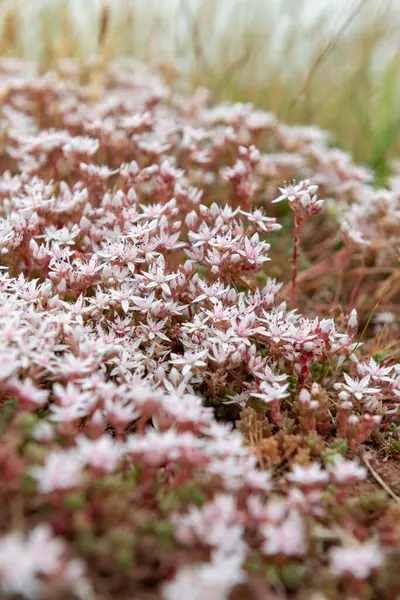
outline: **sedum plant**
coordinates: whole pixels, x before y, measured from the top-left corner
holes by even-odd
[[[400,365],[396,356],[400,199],[396,175],[384,191],[372,187],[372,173],[354,164],[346,153],[329,147],[326,134],[314,127],[290,127],[248,104],[211,106],[205,89],[187,97],[138,63],[110,63],[95,88],[85,83],[79,63],[63,60],[54,71],[40,75],[31,64],[6,59],[0,63],[2,99],[0,202],[0,362],[1,426],[0,453],[2,515],[0,521],[0,586],[4,597],[51,598],[149,598],[180,599],[280,598],[289,593],[317,598],[373,594],[390,599],[400,593],[398,583],[384,579],[400,541],[393,489],[384,506],[373,505],[381,519],[368,518],[357,497],[378,465],[363,455],[367,443],[389,459],[399,437]],[[392,302],[377,311],[369,285],[390,290]],[[295,212],[294,232],[286,206]],[[331,269],[338,256],[343,270]]]

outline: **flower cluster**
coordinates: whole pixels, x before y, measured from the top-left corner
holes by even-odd
[[[359,260],[359,241],[373,228],[379,236],[386,236],[372,212],[397,210],[388,200],[381,209],[375,201],[362,213],[359,202],[365,190],[379,197],[370,185],[371,175],[342,152],[328,147],[324,134],[314,128],[290,127],[248,104],[210,106],[201,93],[186,97],[137,64],[110,64],[95,91],[74,73],[39,76],[18,63],[3,61],[0,65],[3,128],[0,152],[4,167],[0,180],[0,391],[1,395],[0,492],[4,509],[0,524],[0,584],[3,594],[60,598],[63,592],[89,598],[91,594],[142,596],[150,586],[166,600],[185,598],[227,600],[234,588],[260,597],[273,592],[282,574],[302,563],[309,574],[317,561],[334,595],[350,573],[358,585],[371,578],[398,539],[376,540],[355,513],[350,491],[366,479],[369,472],[353,455],[373,435],[389,444],[399,423],[400,367],[394,355],[380,357],[359,339],[356,295],[343,286],[343,302],[349,304],[336,321],[328,311],[295,302],[303,273],[298,274],[300,235],[320,219],[322,235],[333,229],[335,244],[340,233],[336,220],[324,215],[322,196],[346,213],[342,220],[347,263]],[[295,216],[291,307],[287,305],[286,275],[273,267],[278,234],[288,215],[271,201],[287,200]],[[331,563],[326,565],[319,530],[329,531]],[[373,258],[387,272],[392,257],[381,247]],[[345,527],[349,530],[351,545],[334,534]],[[362,220],[367,230],[354,235]],[[358,563],[353,547],[363,555]]]
[[[0,538],[0,578],[2,590],[7,596],[16,594],[29,597],[43,597],[47,592],[43,581],[44,577],[49,578],[56,591],[65,591],[65,588],[71,588],[79,597],[88,598],[92,596],[91,586],[85,578],[84,567],[79,560],[66,561],[65,556],[64,543],[59,539],[53,537],[49,528],[45,525],[38,525],[30,531],[26,539],[17,531]]]

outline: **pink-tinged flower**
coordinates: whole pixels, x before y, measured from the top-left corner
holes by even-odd
[[[81,559],[72,559],[64,564],[61,574],[60,573],[61,582],[74,592],[75,595],[81,599],[90,600],[94,598],[93,591],[91,583],[87,577],[87,569],[84,563]]]
[[[143,331],[143,336],[147,338],[150,342],[162,340],[163,341],[169,342],[171,341],[164,332],[165,328],[165,325],[168,320],[168,318],[163,319],[158,321],[152,318],[149,313],[147,316],[147,324],[141,324],[139,328]]]
[[[295,483],[301,486],[319,486],[325,484],[329,478],[328,472],[322,470],[320,465],[318,463],[314,463],[309,466],[305,466],[297,465],[294,466],[292,472],[287,475],[288,481]]]
[[[44,236],[46,241],[53,241],[57,242],[61,245],[71,246],[75,245],[76,239],[80,233],[80,228],[78,224],[75,224],[70,227],[64,226],[61,228],[56,228],[55,226],[51,226],[45,229],[45,234]],[[51,259],[51,266],[56,262]]]
[[[192,600],[228,600],[231,591],[236,585],[245,581],[246,577],[244,571],[241,569],[244,558],[240,553],[228,555],[221,553],[214,553],[210,563],[197,564],[181,567],[178,571],[173,580],[164,584],[162,588],[162,593],[164,600],[181,600],[188,597]]]
[[[140,416],[140,412],[134,402],[128,397],[108,397],[104,404],[104,412],[108,421],[114,425],[123,428],[130,423],[135,420]]]
[[[134,460],[142,460],[146,465],[153,466],[160,466],[167,462],[171,463],[185,461],[195,464],[204,462],[204,456],[198,451],[202,450],[204,443],[200,438],[189,432],[178,433],[172,429],[165,432],[159,432],[152,430],[148,431],[145,435],[133,435],[129,436],[126,444],[126,454],[131,455]]]
[[[267,555],[272,555],[283,554],[287,556],[303,556],[306,552],[306,543],[305,528],[303,518],[297,510],[292,509],[284,518],[280,523],[268,523],[260,527],[264,539],[263,546],[263,552]]]
[[[160,287],[166,294],[171,295],[171,290],[168,284],[177,278],[179,274],[175,273],[167,274],[166,271],[166,267],[164,258],[161,254],[156,260],[154,264],[150,267],[148,272],[143,271],[141,276],[145,283],[145,287],[148,289],[156,288]]]
[[[287,503],[283,501],[280,497],[279,499],[273,499],[269,500],[265,507],[265,518],[270,522],[275,523],[279,523],[283,521],[286,515],[287,511]]]
[[[281,195],[271,202],[276,203],[284,200],[288,200],[290,204],[294,202],[303,195],[302,194],[306,193],[310,194],[314,194],[319,187],[315,185],[311,185],[307,182],[302,181],[296,185],[295,184],[280,188]]]
[[[130,133],[130,134],[142,132],[149,129],[151,127],[154,118],[150,111],[144,111],[142,112],[138,112],[132,115],[126,116],[121,116],[119,122],[121,127]]]
[[[52,586],[56,589],[59,584],[62,591],[69,590],[74,594],[87,599],[92,598],[92,591],[90,583],[86,578],[86,571],[84,563],[79,560],[66,561],[66,546],[62,539],[54,537],[50,527],[45,524],[36,525],[25,537],[20,531],[12,532],[0,539],[0,588],[6,596],[16,595],[32,599],[41,599],[47,595],[46,578],[50,579]]]
[[[352,547],[339,547],[333,548],[330,552],[330,568],[333,573],[340,576],[347,575],[351,575],[359,580],[364,580],[368,578],[373,570],[379,567],[383,561],[383,554],[380,548],[372,541]]]
[[[243,485],[250,490],[254,491],[263,492],[270,491],[273,486],[271,482],[271,473],[259,469],[253,464],[251,469],[250,467],[246,472],[245,471]]]
[[[244,240],[244,248],[238,248],[238,254],[242,256],[246,260],[250,266],[260,268],[263,264],[271,259],[266,255],[271,245],[263,241],[260,241],[258,233],[255,233],[251,238],[245,237]]]
[[[34,410],[42,407],[47,404],[49,393],[46,389],[41,389],[35,386],[30,378],[27,378],[22,381],[12,381],[11,386],[14,392],[23,406],[27,407]]]
[[[361,400],[364,395],[369,395],[381,392],[379,388],[369,387],[371,376],[367,375],[361,379],[353,379],[346,373],[343,374],[346,384],[336,384],[338,385],[351,394],[354,395],[357,400]]]
[[[86,159],[92,157],[96,153],[100,146],[99,140],[83,136],[74,137],[62,146],[62,150],[65,156],[69,158],[74,158],[77,160],[81,160]]]
[[[205,498],[204,504],[183,506],[169,517],[177,543],[194,551],[160,584],[165,600],[227,600],[235,595],[234,585],[244,582],[248,553],[263,553],[265,562],[284,563],[305,555],[315,522],[326,522],[325,488],[331,483],[340,489],[363,479],[367,470],[357,462],[338,457],[332,462],[295,467],[280,481],[258,466],[260,459],[244,432],[220,420],[209,400],[245,408],[253,397],[263,399],[267,416],[280,429],[287,425],[329,435],[331,406],[337,396],[336,433],[352,447],[361,443],[378,427],[383,414],[396,417],[400,388],[400,365],[369,359],[367,343],[360,359],[355,336],[359,322],[354,308],[343,322],[317,316],[324,274],[317,269],[304,318],[295,307],[300,226],[323,207],[316,195],[318,184],[330,198],[331,213],[320,220],[324,231],[334,232],[328,221],[336,217],[351,265],[360,258],[369,243],[374,249],[374,282],[397,267],[398,182],[389,190],[374,189],[371,172],[354,164],[349,154],[328,147],[326,134],[315,127],[288,127],[249,104],[223,105],[209,109],[209,94],[201,89],[188,99],[155,77],[115,63],[97,87],[101,96],[93,102],[73,60],[58,66],[65,76],[40,76],[28,65],[11,60],[0,63],[0,79],[6,92],[2,106],[5,163],[11,168],[0,176],[0,394],[14,412],[2,423],[12,489],[22,468],[33,475],[37,489],[23,512],[5,509],[13,524],[35,522],[42,507],[49,504],[52,524],[69,539],[63,551],[49,532],[5,533],[0,540],[0,596],[36,595],[38,599],[77,594],[84,600],[92,596],[81,561],[67,561],[73,542],[65,499],[73,490],[84,493],[98,477],[123,488],[131,466],[137,467],[138,484],[126,498],[151,517],[158,518],[158,501],[184,484],[200,486]],[[295,216],[291,310],[277,299],[281,284],[266,277],[269,246],[267,236],[281,227],[262,207],[281,181],[312,174],[313,179],[283,187],[276,201],[287,200]],[[356,548],[337,548],[342,564],[332,550],[332,564],[341,576],[353,562],[357,580],[369,575],[374,567],[372,542]],[[94,519],[106,490],[92,490],[86,517]],[[29,449],[29,436],[43,447],[42,463]],[[115,516],[116,529],[130,525],[130,513]],[[255,143],[264,144],[267,137],[277,152],[261,154]],[[256,576],[247,593],[264,595]],[[288,380],[296,377],[299,391],[290,393]],[[25,419],[21,411],[39,409],[39,415]],[[384,321],[396,337],[395,317]],[[309,246],[320,237],[309,228]],[[316,365],[326,366],[313,384]],[[359,299],[369,287],[363,279]],[[99,565],[92,561],[93,578]]]
[[[111,176],[118,173],[118,169],[111,170],[108,166],[104,165],[88,164],[81,162],[79,166],[81,173],[89,178],[104,180],[108,179]]]
[[[309,391],[305,388],[302,388],[299,394],[299,400],[302,404],[309,405],[310,405],[311,401],[311,395]]]
[[[78,379],[94,371],[98,365],[97,363],[98,359],[93,354],[86,356],[77,356],[71,353],[64,353],[62,357],[54,356],[52,367],[53,372],[59,376],[60,378],[65,380],[70,379]]]
[[[213,423],[213,412],[212,408],[204,407],[201,398],[192,394],[180,393],[178,389],[172,388],[169,394],[164,394],[156,400],[162,414],[161,418],[163,422],[173,424],[178,423],[190,425],[191,424],[197,427],[203,427],[208,423]]]
[[[356,462],[352,460],[347,460],[339,455],[335,459],[333,465],[328,466],[328,470],[332,477],[335,483],[342,484],[349,484],[364,480],[367,475],[367,469]]]
[[[59,570],[62,564],[62,556],[64,552],[64,543],[59,539],[53,537],[50,528],[46,525],[38,525],[24,538],[21,532],[14,532],[0,538],[0,587],[6,595],[19,595],[31,598],[42,598],[45,592],[41,576],[54,574]]]
[[[32,475],[37,481],[39,489],[42,493],[49,493],[56,490],[67,489],[72,489],[80,485],[82,481],[82,461],[76,451],[72,450],[68,451],[54,451],[47,455],[43,467],[34,467],[29,470]]]
[[[44,443],[48,442],[54,439],[55,435],[55,430],[54,426],[47,421],[42,420],[33,428],[32,436],[36,439]]]
[[[250,212],[248,212],[241,210],[240,213],[247,218],[250,223],[255,223],[257,227],[261,230],[265,232],[271,232],[280,230],[283,226],[277,223],[275,218],[265,216],[262,209],[257,209]]]
[[[88,415],[93,405],[94,397],[87,392],[84,392],[71,382],[69,382],[65,387],[58,383],[54,383],[53,390],[56,401],[50,405],[51,415],[50,420],[57,422],[72,422],[83,417]]]
[[[181,357],[178,355],[172,353],[170,363],[176,366],[182,367],[182,373],[185,377],[193,368],[200,368],[205,367],[208,363],[203,359],[206,359],[208,354],[207,350],[203,350],[195,353],[193,352],[187,352]]]
[[[216,496],[213,500],[200,508],[194,507],[189,507],[188,513],[184,515],[177,514],[172,516],[172,521],[174,525],[176,538],[181,542],[192,546],[196,541],[226,553],[238,551],[244,544],[242,537],[244,532],[244,528],[239,521],[239,516],[236,505],[236,501],[233,496],[220,494]]]
[[[390,382],[394,379],[388,375],[393,371],[394,365],[390,365],[386,367],[376,362],[372,356],[368,363],[357,363],[357,370],[360,376],[370,375],[372,380],[378,382]]]
[[[50,420],[56,423],[64,423],[73,422],[78,420],[88,415],[88,411],[87,407],[79,404],[60,406],[61,405],[51,404],[50,409],[52,414],[50,416]]]
[[[237,336],[243,340],[245,344],[250,345],[248,338],[256,335],[265,334],[265,328],[262,326],[257,326],[256,323],[257,320],[255,315],[249,314],[243,317],[238,319],[233,325],[233,329]]]
[[[358,328],[358,317],[356,309],[353,309],[350,314],[348,321],[348,327],[351,332],[356,333],[356,332]]]
[[[21,364],[16,350],[10,348],[5,351],[0,351],[0,380],[4,380],[10,377],[16,373]]]
[[[290,384],[286,383],[281,385],[277,383],[270,384],[264,380],[260,385],[260,393],[253,393],[252,396],[259,398],[267,404],[278,402],[290,396],[290,392],[287,392],[289,385]]]
[[[321,210],[324,204],[324,200],[319,200],[316,195],[311,196],[307,191],[306,193],[301,195],[300,200],[300,212],[304,214],[312,216],[318,214]]]
[[[290,185],[284,188],[279,188],[282,194],[271,202],[276,203],[288,199],[290,207],[298,216],[301,219],[305,217],[314,215],[319,213],[325,201],[318,199],[315,193],[318,189],[318,185],[312,185],[309,180],[305,180],[296,185]]]
[[[234,351],[234,347],[235,346],[221,342],[212,345],[212,349],[209,353],[210,360],[214,361],[219,364],[223,364],[229,360]]]
[[[122,449],[119,443],[106,434],[94,440],[89,439],[82,436],[77,436],[76,441],[78,454],[83,464],[86,464],[99,471],[112,472],[117,469],[122,453]]]

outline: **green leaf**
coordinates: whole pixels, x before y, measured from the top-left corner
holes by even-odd
[[[11,419],[13,415],[17,408],[17,401],[14,397],[9,399],[5,400],[0,410],[0,433],[2,433],[8,423]]]

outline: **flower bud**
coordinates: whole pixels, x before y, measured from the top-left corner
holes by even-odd
[[[348,328],[351,333],[356,333],[356,332],[358,328],[358,318],[356,309],[353,309],[350,314],[348,321]]]
[[[299,394],[299,400],[304,404],[309,404],[311,400],[311,396],[309,392],[306,388],[302,388],[302,389]]]

